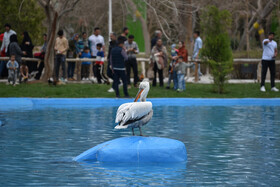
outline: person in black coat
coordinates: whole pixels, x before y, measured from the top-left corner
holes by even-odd
[[[22,61],[21,59],[24,54],[25,56],[25,52],[22,51],[18,43],[17,35],[15,34],[14,34],[10,36],[10,42],[8,48],[7,53],[10,58],[11,55],[15,55],[15,60],[18,62],[19,66],[21,65]]]
[[[25,52],[22,52],[22,51],[18,43],[17,36],[18,35],[14,34],[10,36],[10,42],[8,46],[7,54],[10,58],[12,54],[13,55],[15,56],[15,59],[18,63],[18,67],[17,74],[19,74],[21,63],[22,65],[22,61],[21,59],[24,54],[25,56]]]
[[[24,57],[33,58],[33,52],[34,44],[33,46],[32,41],[28,33],[28,32],[24,31],[26,32],[23,32],[23,39],[21,44],[21,48],[24,53],[25,51],[25,53]],[[29,70],[29,73],[34,72],[32,71],[37,71],[37,67],[38,63],[39,62],[27,61],[27,65]]]

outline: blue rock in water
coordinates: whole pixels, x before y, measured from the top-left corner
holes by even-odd
[[[150,137],[133,136],[129,137],[118,138],[110,141],[105,142],[94,147],[84,152],[75,158],[73,160],[79,162],[84,161],[88,161],[111,162],[138,162],[136,163],[145,162],[167,163],[173,162],[183,162],[187,160],[187,154],[185,146],[181,141],[176,140],[172,139],[155,137]]]

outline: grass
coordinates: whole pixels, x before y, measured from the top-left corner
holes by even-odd
[[[4,83],[0,83],[0,97],[27,97],[50,98],[114,98],[116,93],[108,93],[107,91],[110,87],[110,85],[88,84],[70,84],[55,86],[50,86],[44,83],[28,84],[24,84],[18,85],[14,87],[10,85],[5,85]],[[263,93],[259,91],[260,86],[256,83],[246,84],[228,84],[226,87],[226,94],[218,94],[213,92],[212,89],[213,88],[211,84],[190,84],[190,83],[186,85],[186,91],[179,93],[173,90],[168,90],[164,88],[156,87],[151,87],[148,97],[151,98],[174,98],[178,97],[195,98],[276,98],[280,96],[280,92],[276,93],[270,91],[270,85],[266,84],[267,92]],[[130,96],[134,97],[139,90],[136,88],[132,88],[128,90],[130,95]],[[275,85],[279,88],[280,84],[279,83]],[[122,88],[120,90],[122,96]]]

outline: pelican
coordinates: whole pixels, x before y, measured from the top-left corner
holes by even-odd
[[[135,135],[134,132],[134,128],[139,128],[140,134],[140,136],[144,136],[142,134],[141,127],[146,124],[150,121],[153,115],[152,104],[151,102],[147,102],[146,99],[147,96],[150,88],[149,82],[141,82],[139,86],[139,90],[135,98],[134,102],[127,103],[123,104],[118,108],[115,122],[119,124],[114,128],[117,129],[123,129],[132,128],[133,137]],[[139,98],[140,98],[140,102],[137,102]]]

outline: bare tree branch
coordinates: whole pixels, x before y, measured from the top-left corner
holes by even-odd
[[[156,10],[152,5],[145,0],[143,0],[153,11],[156,17],[158,23],[162,31],[162,32],[167,39],[170,40],[170,39],[167,35],[161,23]]]
[[[20,5],[18,15],[20,19],[20,14],[23,4],[25,0],[22,0],[21,4]]]
[[[59,19],[65,14],[74,10],[75,7],[80,0],[75,0],[70,7],[70,8],[63,10],[59,15],[58,19]],[[68,4],[67,2],[66,5]],[[66,8],[65,6],[64,8]]]

